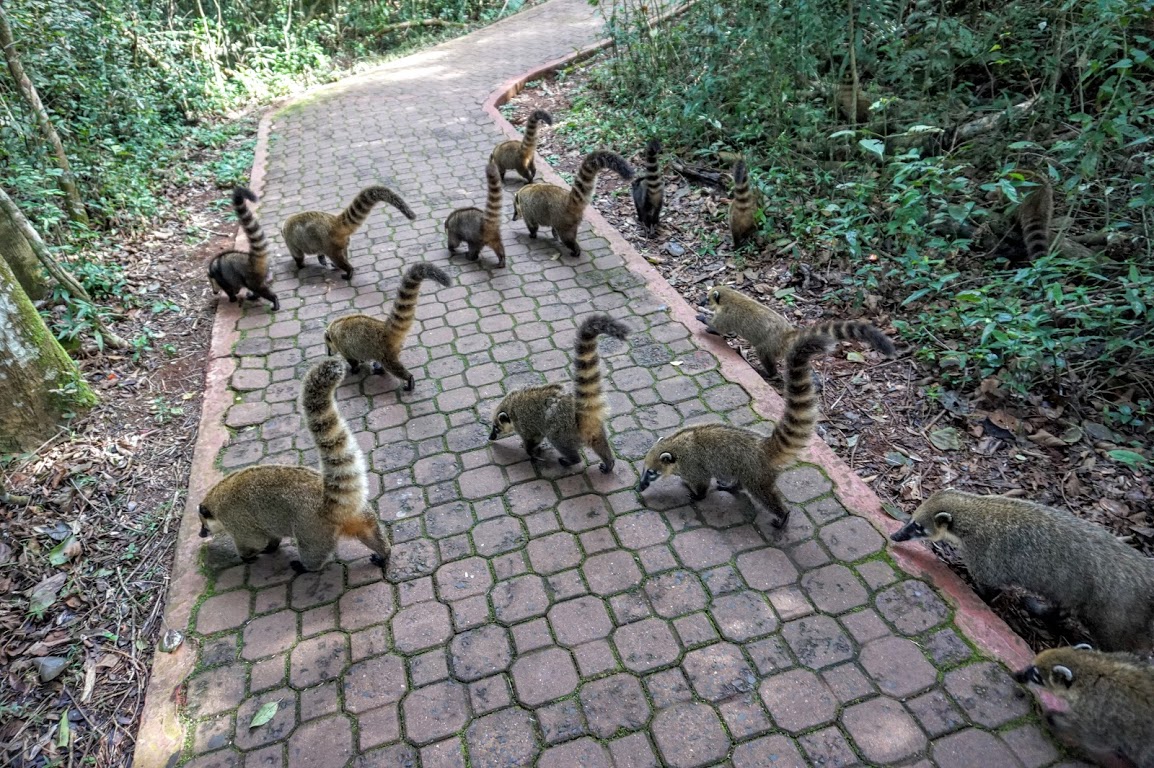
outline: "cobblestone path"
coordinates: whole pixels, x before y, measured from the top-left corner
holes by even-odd
[[[660,481],[641,498],[635,491],[638,461],[655,438],[691,420],[717,419],[767,429],[744,387],[726,379],[711,346],[676,318],[612,245],[583,224],[581,260],[562,258],[548,239],[530,241],[521,222],[504,224],[510,267],[496,271],[488,250],[476,264],[446,254],[442,222],[455,206],[484,203],[484,160],[503,134],[481,105],[504,80],[596,40],[601,22],[581,0],[553,0],[510,20],[329,87],[273,116],[259,213],[276,251],[273,280],[282,307],[220,305],[217,330],[230,376],[222,424],[229,430],[215,467],[225,471],[260,462],[315,463],[315,451],[295,403],[304,371],[324,351],[323,328],[334,316],[356,310],[380,314],[393,297],[403,266],[425,259],[449,269],[455,281],[448,289],[427,283],[403,359],[417,377],[414,393],[400,392],[393,378],[351,375],[339,392],[340,406],[370,459],[372,502],[390,525],[395,548],[386,582],[355,541],[323,573],[293,577],[290,546],[249,566],[221,566],[226,548],[206,547],[204,576],[175,583],[172,605],[179,605],[181,584],[198,584],[189,603],[184,684],[151,700],[177,700],[184,734],[166,755],[143,738],[136,765],[332,767],[694,766],[904,766],[1040,768],[1062,760],[1003,667],[983,657],[955,623],[954,610],[930,585],[901,571],[886,552],[884,537],[865,519],[846,512],[827,468],[802,463],[781,481],[795,509],[786,532],[775,532],[741,499],[718,493],[692,504],[678,481]],[[569,382],[576,324],[592,311],[608,311],[635,329],[628,343],[601,342],[618,464],[610,476],[589,465],[564,472],[554,461],[531,467],[517,439],[488,444],[489,409],[508,389],[546,381]],[[353,284],[311,259],[298,275],[279,237],[279,225],[289,214],[306,209],[338,210],[365,186],[380,181],[399,191],[418,215],[415,223],[380,205],[352,241]],[[194,575],[199,542],[183,545],[178,565]],[[250,729],[254,715],[269,701],[279,705],[270,723]],[[194,503],[217,475],[193,477]],[[209,411],[204,430],[222,430]]]

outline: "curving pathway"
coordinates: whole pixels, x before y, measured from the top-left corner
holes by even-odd
[[[693,505],[678,482],[663,481],[638,497],[637,462],[654,439],[689,420],[716,419],[763,426],[780,401],[729,349],[699,335],[690,309],[594,212],[581,230],[582,260],[559,259],[548,240],[529,241],[521,223],[505,224],[509,269],[495,272],[488,250],[476,264],[445,252],[442,220],[454,207],[484,201],[484,160],[509,129],[485,103],[520,74],[596,41],[602,24],[583,0],[553,0],[489,28],[313,93],[265,119],[254,177],[263,222],[278,251],[273,279],[283,307],[219,305],[204,417],[165,619],[189,636],[176,654],[157,654],[135,765],[231,768],[606,766],[904,766],[1042,768],[1062,761],[1002,664],[1022,665],[1029,654],[934,558],[917,549],[887,552],[878,502],[822,444],[781,482],[796,509],[784,534],[751,517],[747,501],[716,493]],[[399,392],[388,377],[351,376],[339,393],[340,404],[370,459],[372,500],[390,526],[395,547],[387,583],[356,542],[341,546],[341,559],[319,574],[294,577],[283,551],[249,566],[221,567],[222,548],[200,548],[194,505],[223,471],[258,462],[315,462],[315,451],[295,405],[302,373],[323,351],[323,327],[335,315],[355,310],[378,312],[392,299],[402,267],[422,258],[450,268],[453,287],[427,286],[403,359],[417,377],[414,393]],[[628,344],[602,343],[618,462],[614,474],[529,465],[517,440],[486,443],[491,405],[511,387],[570,379],[574,330],[581,316],[608,311],[636,329]],[[310,261],[298,276],[279,239],[279,222],[301,209],[339,210],[365,185],[380,181],[398,190],[418,215],[413,224],[381,205],[352,241],[353,284]],[[269,723],[250,729],[254,715],[270,701],[279,707]]]

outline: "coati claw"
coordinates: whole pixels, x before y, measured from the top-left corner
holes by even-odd
[[[612,472],[614,466],[610,465],[603,462],[599,464],[600,471],[604,474],[608,474]]]
[[[789,509],[785,509],[784,512],[771,523],[772,527],[779,530],[785,527],[790,517],[791,513]]]

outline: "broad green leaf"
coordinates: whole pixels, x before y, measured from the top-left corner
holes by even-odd
[[[262,705],[253,717],[249,725],[250,729],[256,728],[269,722],[277,713],[279,706],[279,700],[267,702]]]
[[[48,552],[49,563],[54,566],[59,566],[68,562],[76,552],[75,545],[77,544],[75,536],[70,536],[59,543]]]
[[[1149,465],[1150,461],[1142,455],[1133,451],[1122,449],[1116,449],[1106,452],[1109,457],[1132,468],[1144,467]]]
[[[883,510],[893,518],[900,521],[908,521],[911,516],[895,504],[888,501],[883,501],[882,504]]]
[[[858,142],[860,147],[881,159],[884,158],[885,145],[881,140],[873,139],[863,139]]]
[[[58,732],[56,742],[56,747],[65,748],[69,746],[71,736],[70,725],[68,718],[69,711],[66,707],[61,713],[59,720]]]
[[[864,357],[860,352],[852,351],[847,354],[846,359],[851,362],[862,363],[866,362]]]
[[[929,439],[932,444],[940,450],[960,450],[962,447],[959,435],[958,430],[952,427],[947,427],[933,431],[929,435]]]

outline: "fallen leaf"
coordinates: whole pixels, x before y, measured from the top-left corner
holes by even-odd
[[[895,504],[887,501],[882,501],[882,509],[893,518],[900,521],[908,521],[911,516]]]
[[[85,660],[84,669],[84,683],[81,698],[81,703],[87,702],[90,698],[93,692],[96,680],[96,663],[91,657]]]
[[[58,732],[56,742],[57,746],[63,748],[68,747],[71,739],[71,735],[70,726],[68,718],[68,709],[66,708],[60,713]]]
[[[29,611],[35,614],[40,614],[55,603],[60,589],[64,586],[68,575],[64,573],[58,573],[43,580],[34,587],[30,592]]]
[[[54,566],[59,566],[68,562],[78,556],[82,553],[82,547],[78,540],[75,536],[69,536],[50,550],[48,554],[49,563]]]
[[[1101,497],[1098,501],[1099,506],[1106,511],[1114,516],[1128,518],[1131,512],[1129,508],[1124,504],[1115,500]]]
[[[1084,435],[1083,429],[1076,425],[1072,425],[1062,432],[1061,439],[1062,441],[1068,444],[1072,444],[1081,440]]]
[[[253,717],[249,725],[250,729],[256,728],[269,722],[277,713],[279,705],[279,700],[267,702],[262,705]]]
[[[931,443],[940,450],[961,450],[962,446],[958,430],[952,427],[946,427],[933,431],[928,436]]]
[[[1068,443],[1045,430],[1039,429],[1034,434],[1030,435],[1028,439],[1033,442],[1044,447],[1056,448],[1065,447]]]
[[[860,353],[855,351],[851,351],[846,355],[846,359],[851,362],[860,363],[864,363],[866,358]]]

